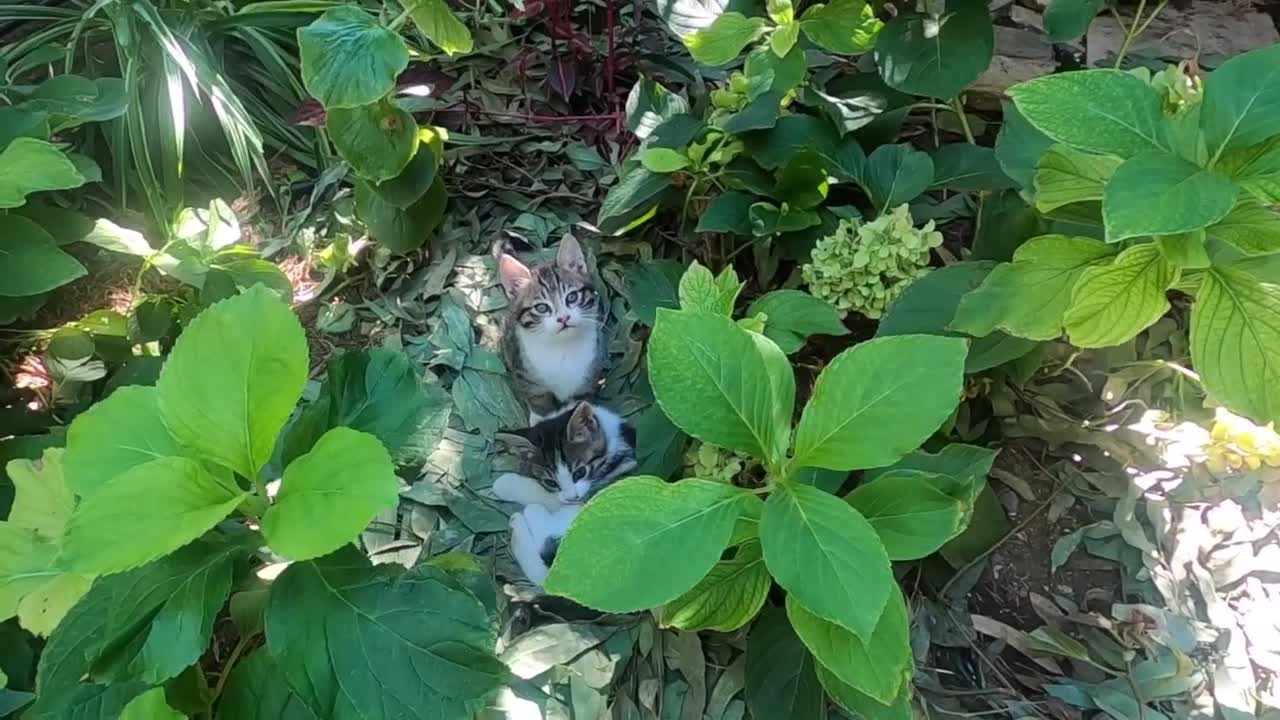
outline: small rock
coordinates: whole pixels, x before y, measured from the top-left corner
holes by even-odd
[[[1231,57],[1253,49],[1280,42],[1280,34],[1271,18],[1263,12],[1239,8],[1238,4],[1208,0],[1198,0],[1182,11],[1167,5],[1140,37],[1133,42],[1130,51],[1176,59],[1192,58],[1197,55],[1197,37],[1200,57],[1213,56]],[[1087,63],[1091,66],[1107,63],[1118,52],[1125,35],[1111,14],[1101,14],[1091,24],[1087,36]],[[1125,17],[1126,26],[1132,22],[1132,17]]]
[[[1014,23],[1025,28],[1031,28],[1043,32],[1044,30],[1044,20],[1042,14],[1033,10],[1024,7],[1020,5],[1015,5],[1010,10],[1010,17]]]
[[[985,110],[999,108],[998,100],[1009,87],[1016,83],[1053,73],[1056,67],[1052,46],[1045,36],[1037,32],[1007,27],[995,26],[995,52],[989,67],[969,90],[979,97],[974,98],[974,106]]]

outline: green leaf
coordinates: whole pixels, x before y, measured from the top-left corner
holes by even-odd
[[[367,183],[357,180],[355,184],[356,215],[365,225],[372,237],[393,252],[408,253],[421,247],[436,230],[443,218],[448,198],[442,178],[438,173],[431,186],[424,195],[408,208],[402,209],[388,202]]]
[[[127,470],[158,458],[190,455],[174,438],[161,420],[156,388],[143,386],[128,386],[119,389],[78,416],[68,429],[68,446],[65,463],[68,482],[78,495],[87,498],[112,479]]]
[[[1049,0],[1044,16],[1044,26],[1049,39],[1056,43],[1063,43],[1076,40],[1083,36],[1095,17],[1105,4],[1105,0]]]
[[[1046,151],[1037,164],[1034,179],[1035,205],[1040,212],[1047,213],[1060,207],[1079,202],[1102,201],[1104,196],[1104,187],[1123,161],[1111,156],[1084,153],[1063,145],[1054,145]]]
[[[38,591],[62,572],[53,565],[59,549],[54,541],[43,537],[33,529],[6,522],[0,522],[0,618],[8,619],[18,614],[20,604],[26,596]]]
[[[868,89],[858,90],[845,98],[830,94],[811,86],[805,88],[801,94],[802,102],[821,110],[836,127],[842,136],[871,124],[885,113],[887,105],[884,93]]]
[[[414,23],[422,34],[449,56],[470,53],[473,48],[473,40],[470,31],[453,13],[444,0],[411,0],[407,8]]]
[[[653,173],[637,163],[622,173],[617,184],[610,188],[601,205],[597,225],[602,234],[617,235],[641,222],[653,213],[664,191],[673,186],[671,176],[667,174]]]
[[[830,124],[819,118],[803,114],[794,114],[780,117],[773,128],[743,136],[752,160],[761,168],[771,171],[782,166],[802,148],[811,148],[825,155],[834,154],[838,137]]]
[[[655,324],[658,308],[679,309],[678,284],[685,268],[685,264],[669,259],[663,259],[652,262],[632,264],[625,268],[625,274],[630,293],[629,298],[632,310],[641,323],[650,327]]]
[[[158,381],[159,407],[165,424],[180,443],[248,478],[254,478],[271,456],[279,432],[293,410],[306,381],[308,359],[305,335],[291,309],[269,290],[259,286],[213,305],[194,319],[178,339]]]
[[[329,553],[352,541],[378,513],[396,506],[399,486],[394,467],[386,450],[373,435],[343,427],[337,427],[326,432],[309,452],[293,460],[285,469],[279,493],[263,518],[262,531],[273,550],[291,560],[305,560]]]
[[[869,156],[858,181],[882,213],[911,200],[923,193],[933,183],[935,170],[932,158],[927,154],[919,151],[906,144],[880,146]]]
[[[807,76],[807,70],[803,48],[794,48],[784,56],[780,57],[767,47],[761,46],[749,52],[744,64],[743,73],[749,84],[747,93],[749,98],[755,99],[768,92],[778,93],[782,96],[801,85]]]
[[[911,703],[912,687],[911,682],[905,683],[899,694],[890,705],[886,705],[844,683],[830,671],[819,664],[817,668],[818,679],[824,689],[834,702],[856,717],[871,718],[878,720],[912,720],[913,712]]]
[[[43,140],[19,136],[0,152],[0,209],[19,207],[25,203],[27,195],[37,192],[77,188],[85,184],[86,179],[69,158],[55,146]]]
[[[51,134],[48,113],[38,112],[12,107],[0,107],[0,150],[9,145],[15,138],[28,137],[40,140],[48,140]]]
[[[1280,134],[1269,140],[1250,146],[1226,151],[1214,166],[1213,171],[1230,178],[1238,185],[1253,195],[1255,199],[1264,204],[1280,204]]]
[[[718,276],[714,276],[710,270],[695,260],[681,278],[679,285],[679,300],[682,309],[721,315],[731,318],[737,297],[743,287],[731,265],[727,265]]]
[[[768,608],[762,614],[748,634],[745,675],[745,698],[753,718],[774,718],[792,720],[824,720],[826,702],[815,674],[815,661],[792,629],[782,608]]]
[[[890,559],[896,561],[921,559],[935,552],[950,539],[962,531],[967,520],[966,503],[948,492],[956,485],[940,475],[910,470],[892,470],[879,475],[873,480],[861,484],[845,498],[875,529]],[[887,701],[890,697],[878,696]]]
[[[1040,157],[1055,143],[1029,122],[1012,102],[1002,101],[1003,124],[996,140],[995,149],[996,157],[1007,176],[1011,178],[1022,188],[1031,188]]]
[[[1062,335],[1063,317],[1070,303],[1072,291],[1079,277],[1087,268],[1108,261],[1115,253],[1114,248],[1096,240],[1060,235],[1044,235],[1030,240],[1017,249],[1012,263],[998,265],[978,289],[965,295],[950,328],[980,337],[999,328],[1013,335],[1034,340],[1050,340]]]
[[[28,529],[49,540],[61,539],[65,525],[75,506],[75,498],[65,479],[63,468],[64,449],[47,448],[38,461],[20,458],[9,461],[4,468],[14,488],[14,498],[6,520],[7,524]]]
[[[795,388],[791,367],[782,352],[767,339],[738,327],[726,317],[699,313],[659,310],[648,348],[649,375],[655,398],[675,424],[687,433],[718,446],[731,448],[776,462],[781,459],[787,445]]]
[[[164,688],[158,687],[147,691],[130,701],[119,716],[119,720],[186,720],[187,716],[173,709],[166,701]]]
[[[478,710],[482,699],[506,681],[506,668],[493,656],[494,632],[484,605],[443,571],[424,563],[406,572],[392,566],[372,566],[359,550],[349,548],[325,557],[291,565],[274,583],[265,617],[267,646],[289,686],[317,717],[363,717],[372,720],[464,720]]]
[[[1231,180],[1205,170],[1188,161],[1168,154],[1146,153],[1131,158],[1118,167],[1106,187],[1102,206],[1108,241],[1115,242],[1134,237],[1172,234],[1197,230],[1221,220],[1234,207],[1237,191]]]
[[[947,3],[946,14],[940,17],[903,14],[890,21],[878,35],[875,56],[880,75],[889,86],[906,93],[948,99],[956,97],[966,87],[978,79],[987,68],[993,55],[994,37],[988,4],[982,0],[960,0]]]
[[[629,93],[625,109],[628,127],[640,140],[647,140],[654,131],[669,120],[687,112],[689,108],[688,103],[680,96],[672,92],[660,84],[646,77],[642,77]]]
[[[814,211],[792,208],[781,209],[767,202],[755,202],[748,211],[748,218],[752,226],[752,233],[758,237],[767,237],[784,233],[795,232],[821,224],[821,217]]]
[[[1127,341],[1159,319],[1170,308],[1165,293],[1179,278],[1178,269],[1167,262],[1156,245],[1151,243],[1132,247],[1123,252],[1110,264],[1088,268],[1082,273],[1073,290],[1071,303],[1062,320],[1072,343],[1085,348],[1110,347]]]
[[[734,191],[729,191],[720,194],[713,198],[699,218],[695,232],[711,232],[741,235],[751,235],[751,227],[748,215],[751,204],[755,201],[754,197],[745,193]]]
[[[649,171],[657,173],[672,173],[685,168],[689,166],[689,159],[684,155],[672,149],[655,147],[642,150],[639,156],[641,164]]]
[[[1035,127],[1053,140],[1087,152],[1115,155],[1125,158],[1152,151],[1171,151],[1168,135],[1169,124],[1163,113],[1161,99],[1146,82],[1127,72],[1101,69],[1069,72],[1045,76],[1014,85],[1008,92],[1022,115]]]
[[[1207,228],[1206,233],[1211,237],[1225,241],[1247,255],[1264,255],[1280,251],[1280,214],[1256,202],[1246,200],[1239,203],[1222,219]]]
[[[795,631],[812,653],[820,665],[843,682],[881,702],[890,702],[909,681],[913,670],[909,634],[909,616],[902,593],[896,586],[892,586],[883,610],[869,638],[863,640],[838,625],[828,622],[806,609],[794,594],[787,597],[786,604],[787,615]]]
[[[768,26],[764,19],[753,17],[749,18],[737,12],[724,12],[711,25],[683,38],[684,43],[695,60],[705,65],[714,66],[725,65],[738,57],[746,46],[763,36]]]
[[[931,187],[948,189],[958,191],[992,191],[1013,187],[1014,183],[1006,176],[997,159],[994,149],[965,143],[953,143],[942,147],[933,154],[932,161],[934,171]]]
[[[798,23],[793,21],[780,25],[773,29],[769,36],[770,49],[780,58],[787,56],[796,45],[799,37],[800,27]]]
[[[957,406],[962,392],[966,343],[963,339],[921,335],[907,335],[869,340],[841,353],[820,373],[796,431],[794,467],[818,467],[839,470],[870,468],[891,464],[916,447],[936,431]]]
[[[378,25],[374,18],[353,4],[331,8],[309,25],[298,30],[297,35],[303,84],[309,94],[319,100],[328,111],[338,108],[356,108],[379,101],[393,91],[397,76],[408,66],[409,52],[403,40],[394,32]]]
[[[767,567],[777,582],[800,602],[819,616],[845,628],[860,638],[870,638],[894,586],[894,582],[887,555],[872,526],[856,511],[842,500],[811,486],[788,483],[776,487],[766,502],[760,523],[760,535]]]
[[[920,450],[915,451],[893,465],[885,468],[867,471],[864,475],[864,482],[870,482],[890,472],[914,471],[948,478],[953,481],[953,485],[947,493],[963,498],[967,506],[974,502],[983,488],[998,451],[970,445],[950,443],[937,453],[930,453]]]
[[[1211,263],[1206,247],[1206,233],[1202,230],[1186,233],[1157,237],[1155,243],[1167,262],[1177,269],[1203,269],[1209,267]]]
[[[786,204],[789,208],[811,210],[822,204],[827,198],[829,186],[828,162],[812,149],[806,149],[794,154],[778,172],[773,194],[773,198]]]
[[[784,289],[769,292],[753,301],[745,315],[749,317],[762,313],[766,314],[765,336],[773,340],[784,353],[790,354],[799,350],[810,335],[844,336],[850,333],[841,320],[839,312],[829,303],[800,290]]]
[[[337,108],[326,111],[326,129],[338,152],[361,177],[377,182],[393,179],[403,172],[416,152],[419,140],[416,122],[410,114],[390,101],[383,101],[354,108]]]
[[[812,43],[829,52],[849,55],[862,53],[871,50],[883,25],[876,17],[869,3],[864,0],[834,0],[829,3],[811,5],[800,18],[800,29]]]
[[[287,682],[282,682],[279,666],[266,648],[261,648],[241,659],[231,671],[231,676],[219,701],[218,720],[315,720],[315,716]]]
[[[434,186],[441,158],[437,150],[432,143],[419,141],[417,149],[409,163],[399,175],[383,182],[372,184],[372,188],[385,202],[400,208],[410,208]]]
[[[777,91],[768,91],[750,101],[743,109],[726,118],[721,125],[721,129],[726,133],[735,135],[754,130],[761,130],[773,128],[777,124],[781,111],[781,104],[784,98],[784,93]]]
[[[0,257],[7,271],[0,273],[0,296],[15,297],[33,296],[59,287],[87,274],[86,269],[76,259],[59,249],[52,238],[38,225],[27,218],[16,215],[0,215]]]
[[[682,38],[710,26],[718,16],[730,6],[730,0],[657,0],[656,5],[657,13],[674,36]]]
[[[1280,420],[1280,286],[1262,283],[1243,271],[1224,268],[1210,268],[1197,293],[1192,311],[1190,340],[1193,364],[1210,395],[1233,411],[1263,424]]]
[[[611,613],[632,612],[657,607],[676,599],[696,585],[715,566],[728,542],[745,496],[741,490],[722,483],[696,479],[668,483],[656,477],[633,477],[613,484],[595,496],[574,521],[562,541],[545,584],[547,592],[565,597],[595,609]]]
[[[250,547],[202,538],[150,564],[126,573],[98,578],[83,599],[74,606],[52,635],[41,657],[37,680],[37,694],[42,698],[65,694],[89,676],[116,681],[140,680],[155,685],[174,677],[197,661],[207,651],[214,623],[228,597],[234,566],[248,554]]]
[[[130,469],[108,482],[77,507],[68,524],[60,560],[71,570],[90,573],[114,573],[132,569],[170,553],[195,539],[220,522],[249,495],[224,478],[218,478],[192,459],[171,457],[157,459]],[[129,528],[128,534],[121,534],[120,528]]]
[[[663,606],[660,617],[662,626],[689,631],[713,630],[719,632],[731,632],[749,623],[764,605],[772,580],[764,563],[759,543],[752,541],[739,546],[732,558],[718,562],[699,583],[682,595]]]
[[[1206,78],[1204,94],[1200,109],[1201,126],[1210,156],[1216,160],[1226,150],[1258,143],[1280,133],[1280,45],[1271,45],[1238,55],[1221,64]]]
[[[125,82],[118,78],[100,78],[93,80],[70,74],[62,74],[51,77],[34,89],[20,105],[24,110],[48,113],[55,133],[91,122],[102,122],[119,117],[127,112],[128,102]]]
[[[953,336],[958,334],[949,329],[962,296],[980,286],[996,265],[989,261],[960,261],[933,270],[913,281],[892,305],[881,319],[876,332],[877,337],[917,334]]]

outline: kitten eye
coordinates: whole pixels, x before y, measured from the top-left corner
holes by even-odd
[[[565,299],[567,305],[571,305],[576,304],[579,299],[579,291],[573,291],[568,294]]]
[[[551,314],[551,307],[546,303],[541,302],[536,304],[535,304],[534,308],[538,313],[543,314]]]
[[[574,480],[577,481],[583,480],[587,474],[587,467],[583,466],[574,471],[573,476]]]

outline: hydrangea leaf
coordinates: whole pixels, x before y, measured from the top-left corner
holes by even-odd
[[[1179,278],[1178,269],[1166,260],[1156,244],[1150,243],[1128,248],[1111,263],[1088,268],[1082,273],[1073,290],[1071,303],[1063,318],[1064,325],[1073,344],[1088,348],[1113,346],[1129,340],[1161,317],[1170,308],[1165,293]]]

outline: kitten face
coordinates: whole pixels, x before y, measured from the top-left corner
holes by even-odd
[[[502,285],[511,303],[511,313],[519,332],[545,341],[570,340],[585,332],[595,332],[600,318],[599,299],[588,272],[581,247],[572,236],[566,236],[560,245],[556,263],[529,268],[511,255],[502,255],[499,264]]]
[[[581,401],[572,410],[540,422],[532,427],[510,433],[526,438],[528,450],[537,454],[533,471],[529,472],[547,492],[557,493],[560,501],[567,503],[582,502],[635,467],[634,444],[634,430],[613,413]]]

